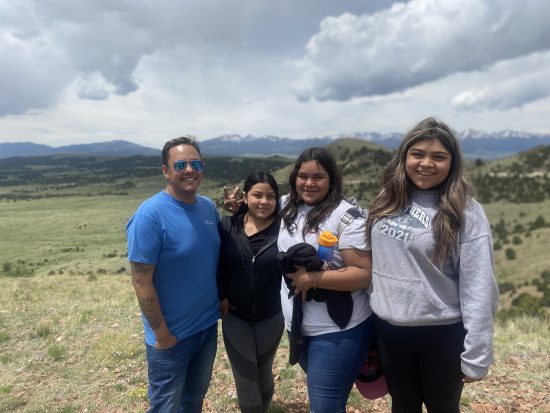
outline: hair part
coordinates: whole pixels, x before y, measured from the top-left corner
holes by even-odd
[[[260,172],[255,172],[249,175],[246,179],[243,186],[243,197],[255,185],[259,183],[264,183],[269,185],[275,194],[276,204],[275,209],[273,215],[276,216],[278,215],[280,210],[279,199],[279,190],[278,185],[274,177],[270,173],[259,171]],[[240,207],[236,214],[238,216],[242,219],[248,211],[248,205],[244,202],[242,202]]]
[[[167,141],[164,145],[162,151],[162,165],[169,167],[168,163],[169,153],[170,149],[177,146],[182,145],[189,145],[195,148],[199,154],[200,157],[202,158],[199,145],[194,136],[188,135],[184,135],[184,136]]]
[[[320,225],[332,212],[339,204],[344,197],[342,193],[343,184],[342,177],[335,160],[331,154],[323,147],[312,147],[306,149],[299,155],[289,176],[289,185],[290,191],[288,197],[282,211],[282,217],[286,227],[289,232],[294,232],[293,224],[297,215],[299,205],[303,203],[298,194],[296,186],[296,180],[301,166],[304,162],[315,161],[326,170],[330,182],[328,192],[324,199],[319,202],[307,215],[304,227],[302,232],[304,236],[307,231],[317,231]]]
[[[433,232],[435,240],[435,248],[431,259],[436,265],[443,266],[446,260],[458,243],[458,237],[463,221],[463,214],[474,192],[473,187],[467,176],[464,166],[463,158],[458,140],[452,130],[444,123],[430,116],[420,122],[408,132],[388,163],[384,168],[381,179],[381,190],[370,205],[367,223],[367,241],[371,243],[371,232],[375,221],[393,215],[404,209],[409,203],[412,192],[415,187],[406,173],[406,158],[411,147],[421,142],[436,139],[448,150],[451,156],[451,164],[448,176],[437,188],[432,188],[436,191],[438,211],[432,221]]]

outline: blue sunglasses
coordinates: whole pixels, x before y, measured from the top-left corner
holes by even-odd
[[[173,165],[174,171],[178,173],[186,169],[188,165],[191,166],[192,169],[196,171],[201,171],[203,168],[203,164],[201,160],[191,160],[193,161],[177,160],[179,161],[175,161]]]

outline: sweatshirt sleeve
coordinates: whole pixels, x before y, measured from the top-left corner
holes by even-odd
[[[472,199],[472,203],[465,213],[464,222],[459,248],[459,291],[462,316],[466,334],[464,344],[464,351],[461,356],[462,371],[466,376],[474,378],[481,378],[487,375],[490,366],[494,360],[493,348],[494,320],[498,304],[499,294],[493,270],[493,254],[492,237],[489,224],[482,207]]]

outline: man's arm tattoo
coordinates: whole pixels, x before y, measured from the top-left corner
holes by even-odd
[[[140,295],[138,292],[137,297],[140,308],[144,316],[147,320],[151,328],[155,330],[160,327],[162,318],[159,312],[159,307],[154,296],[146,295]],[[139,286],[144,278],[147,279],[151,277],[154,270],[154,265],[147,264],[136,262],[131,262],[132,278],[132,282],[135,287]]]
[[[144,316],[147,320],[151,328],[155,330],[159,328],[161,324],[161,317],[155,306],[155,298],[146,296],[138,296],[138,300],[140,308]]]

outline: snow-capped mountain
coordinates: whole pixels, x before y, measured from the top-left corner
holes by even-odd
[[[379,144],[392,149],[397,148],[403,137],[402,133],[354,132],[326,136],[318,138],[300,139],[292,139],[284,137],[268,136],[258,137],[250,135],[243,136],[237,135],[223,135],[219,137],[206,140],[201,142],[201,150],[204,154],[213,155],[269,155],[278,154],[295,156],[305,148],[313,146],[323,146],[337,139],[344,138],[356,138]],[[536,134],[519,131],[506,130],[498,132],[486,132],[470,129],[458,133],[462,150],[466,157],[473,159],[477,158],[490,159],[503,157],[526,150],[539,145],[550,145],[550,135]]]
[[[283,155],[295,157],[305,148],[315,146],[324,146],[339,138],[353,138],[360,139],[385,146],[391,149],[397,148],[402,139],[403,135],[399,133],[354,132],[303,139],[295,139],[270,135],[262,136],[227,134],[214,138],[200,141],[201,152],[206,155],[241,156],[245,155],[256,156]],[[539,145],[550,145],[550,134],[537,134],[520,131],[505,130],[498,132],[486,132],[468,129],[458,133],[462,149],[466,157],[473,159],[478,158],[489,159],[498,158],[521,152]],[[119,156],[144,155],[160,155],[160,150],[141,146],[125,141],[111,141],[89,144],[69,145],[55,148],[45,145],[28,142],[20,143],[0,143],[0,158],[15,156],[31,156],[48,155],[60,153],[74,153]]]
[[[270,155],[284,155],[295,156],[301,152],[305,148],[313,146],[323,146],[331,142],[335,138],[331,137],[302,139],[292,139],[284,137],[279,137],[270,135],[257,137],[250,135],[243,136],[231,134],[217,137],[199,142],[202,153],[206,155],[226,155],[230,156],[243,155],[263,156]]]

